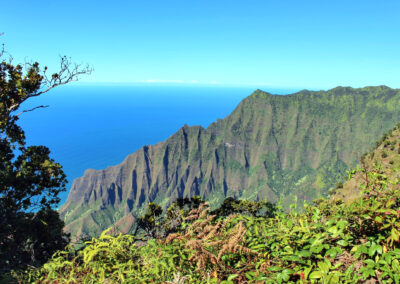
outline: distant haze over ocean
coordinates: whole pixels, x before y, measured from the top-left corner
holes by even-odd
[[[230,114],[242,99],[246,97],[259,87],[223,87],[219,86],[161,85],[73,85],[60,87],[41,97],[35,98],[23,105],[23,110],[39,105],[51,105],[47,108],[40,109],[21,115],[20,124],[26,132],[27,143],[31,145],[44,145],[50,148],[52,157],[63,166],[69,182],[67,190],[75,178],[82,176],[86,169],[102,169],[122,162],[125,157],[145,145],[154,144],[165,140],[185,124],[191,125],[200,125],[206,128],[211,123]],[[275,94],[288,94],[297,91],[292,89],[281,89],[259,88]],[[68,192],[60,194],[61,204],[65,202]]]

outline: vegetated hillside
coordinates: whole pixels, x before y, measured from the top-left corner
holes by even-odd
[[[393,127],[400,117],[400,90],[379,86],[358,89],[339,87],[326,91],[313,92],[304,90],[288,96],[274,95],[258,90],[241,102],[231,115],[210,125],[207,129],[197,126],[185,126],[164,142],[145,147],[130,155],[119,165],[102,170],[87,170],[83,177],[74,180],[67,202],[59,211],[67,225],[66,229],[74,235],[99,235],[101,231],[117,222],[127,231],[149,202],[157,202],[165,207],[178,197],[187,197],[199,195],[214,207],[228,196],[253,200],[266,199],[272,202],[283,200],[285,205],[291,203],[296,196],[300,200],[311,200],[326,193],[347,170],[356,165],[358,159],[383,132]]]
[[[99,238],[92,239],[84,249],[78,252],[72,250],[60,252],[42,268],[31,270],[20,276],[21,281],[34,281],[38,283],[186,283],[386,283],[400,283],[400,184],[397,178],[400,165],[400,126],[383,138],[377,148],[364,158],[363,167],[348,172],[348,180],[333,199],[317,199],[314,206],[305,205],[304,212],[298,213],[293,205],[290,212],[275,210],[265,215],[243,214],[220,217],[211,214],[204,203],[186,214],[177,231],[165,237],[137,243],[132,235],[108,236],[105,231]],[[341,190],[357,193],[350,199],[343,200]]]
[[[385,174],[387,180],[393,181],[400,180],[400,136],[399,134],[400,122],[394,131],[390,130],[382,136],[380,140],[375,143],[374,150],[368,154],[364,154],[361,158],[361,162],[358,168],[367,171],[356,171],[356,168],[351,172],[347,172],[348,176],[353,176],[350,180],[343,184],[340,181],[337,185],[336,190],[332,190],[332,196],[336,199],[342,199],[349,203],[360,196],[361,189],[358,185],[369,182],[369,178],[365,172],[374,170],[374,171]]]

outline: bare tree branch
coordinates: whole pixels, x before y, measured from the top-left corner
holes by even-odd
[[[54,73],[50,76],[48,73],[48,68],[44,67],[41,75],[43,79],[41,83],[42,88],[35,92],[29,93],[23,99],[16,103],[8,107],[8,112],[11,113],[17,110],[23,102],[30,98],[39,96],[45,93],[58,86],[67,84],[73,81],[78,81],[80,75],[88,75],[92,73],[93,69],[88,65],[82,66],[82,64],[73,63],[70,57],[64,56],[60,56],[60,68],[58,73]],[[33,68],[35,63],[25,62],[25,69],[29,70]],[[20,112],[17,116],[21,114]]]
[[[69,83],[73,81],[79,81],[79,76],[85,74],[89,75],[93,72],[93,68],[88,65],[83,66],[80,64],[72,63],[71,58],[64,56],[60,56],[60,69],[58,73],[52,74],[50,78],[47,72],[47,67],[44,68],[43,75],[44,80],[43,84],[44,88],[40,91],[36,93],[30,94],[29,97],[34,97],[39,96],[58,86],[63,85]]]
[[[85,74],[89,74],[94,70],[89,65],[83,66],[80,64],[72,63],[71,58],[64,56],[60,56],[60,69],[58,73],[52,74],[50,78],[47,74],[47,68],[44,69],[44,84],[47,88],[32,96],[37,96],[44,93],[57,86],[66,84],[70,82],[79,80],[79,76]]]
[[[2,57],[5,51],[4,42],[1,46],[0,53],[0,59]],[[4,35],[4,33],[0,32],[0,36]]]
[[[0,51],[0,58],[4,55],[5,51],[5,47],[4,42],[1,46]]]
[[[24,113],[29,112],[30,112],[39,108],[46,108],[50,106],[48,105],[39,105],[41,106],[37,106],[31,109],[27,110],[25,110],[15,115],[15,116],[19,116]]]

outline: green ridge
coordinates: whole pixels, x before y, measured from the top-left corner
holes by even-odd
[[[119,165],[98,171],[88,169],[84,176],[75,180],[66,203],[62,207],[60,212],[66,223],[66,229],[74,235],[96,235],[113,224],[118,217],[132,213],[139,216],[148,203],[155,201],[167,206],[178,197],[189,197],[197,195],[210,202],[214,209],[225,197],[246,198],[253,200],[266,199],[272,202],[282,200],[285,207],[297,198],[299,203],[326,195],[335,185],[338,179],[346,174],[346,170],[355,166],[360,156],[373,146],[373,142],[400,120],[400,90],[379,86],[356,89],[345,87],[339,87],[326,91],[313,92],[305,90],[286,96],[274,95],[258,90],[242,101],[229,116],[212,124],[206,129],[199,126],[190,127],[186,125],[164,142],[145,147],[130,155]]]
[[[20,282],[48,283],[217,283],[225,284],[246,283],[400,283],[400,185],[399,181],[400,155],[400,123],[379,141],[373,151],[362,157],[361,166],[347,172],[349,180],[329,199],[316,199],[313,206],[306,204],[300,214],[296,209],[296,204],[291,205],[289,211],[282,211],[280,207],[269,206],[266,213],[259,213],[263,205],[247,201],[224,200],[225,206],[214,212],[209,212],[206,203],[190,211],[171,206],[168,211],[175,221],[181,220],[180,227],[168,236],[137,242],[136,236],[128,235],[109,236],[106,230],[99,238],[94,238],[82,249],[77,251],[72,248],[57,253],[42,267],[15,274]],[[171,223],[162,223],[161,218],[158,223],[166,225]],[[334,177],[322,176],[326,180]],[[331,171],[327,166],[327,175]],[[220,214],[219,218],[212,214]]]

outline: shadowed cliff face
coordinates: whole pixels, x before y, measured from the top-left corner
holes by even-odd
[[[400,91],[381,86],[358,89],[340,87],[324,92],[303,91],[288,96],[276,96],[258,90],[241,102],[231,115],[210,125],[207,129],[197,126],[190,127],[186,125],[164,142],[151,146],[146,146],[129,156],[119,165],[102,170],[87,170],[82,178],[75,179],[67,200],[60,212],[67,225],[66,229],[76,236],[82,234],[97,235],[103,230],[122,220],[130,220],[141,213],[148,202],[156,202],[165,206],[177,198],[199,195],[215,207],[227,196],[241,197],[253,200],[264,199],[275,202],[282,199],[285,205],[291,202],[295,196],[300,200],[311,200],[326,193],[343,175],[346,169],[354,166],[361,154],[367,151],[380,136],[400,120]],[[127,226],[124,222],[124,232]]]

